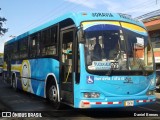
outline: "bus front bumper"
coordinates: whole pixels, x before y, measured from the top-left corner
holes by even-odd
[[[154,103],[156,101],[156,97],[154,95],[152,96],[142,96],[144,97],[140,96],[124,97],[106,97],[108,98],[104,100],[100,100],[96,99],[98,100],[91,99],[83,100],[79,100],[79,106],[76,107],[81,108],[117,108],[122,107],[137,106],[141,105]]]

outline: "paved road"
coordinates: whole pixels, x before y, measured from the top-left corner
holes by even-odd
[[[142,106],[136,107],[131,107],[115,109],[99,109],[83,110],[75,109],[66,106],[63,110],[54,110],[54,108],[44,99],[28,93],[20,91],[17,92],[12,89],[9,85],[4,84],[0,77],[0,110],[1,112],[8,111],[8,112],[12,111],[20,113],[31,112],[35,112],[42,113],[42,116],[46,116],[47,118],[45,119],[51,119],[56,117],[56,118],[69,117],[75,119],[75,118],[78,119],[82,120],[87,119],[108,119],[112,118],[117,119],[126,119],[130,118],[130,120],[135,119],[137,119],[138,118],[133,116],[135,115],[141,115],[145,114],[145,118],[144,116],[143,119],[152,119],[156,120],[160,119],[160,103],[160,99],[157,99],[157,102],[151,105]],[[147,113],[152,114],[152,117],[146,117],[146,115]],[[153,114],[154,115],[158,115],[159,117],[153,117]],[[157,94],[157,98],[159,95],[160,94]],[[8,118],[3,118],[6,119]]]

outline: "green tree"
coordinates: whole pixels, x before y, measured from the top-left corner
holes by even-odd
[[[2,36],[9,30],[7,28],[3,28],[3,23],[8,20],[5,18],[0,17],[0,36]],[[1,7],[0,9],[1,11]]]

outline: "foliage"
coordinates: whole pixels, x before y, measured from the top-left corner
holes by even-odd
[[[0,17],[0,36],[4,35],[8,30],[7,28],[3,28],[3,23],[8,20],[5,18]],[[0,9],[1,11],[1,7]]]

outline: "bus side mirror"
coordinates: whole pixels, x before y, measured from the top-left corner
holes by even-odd
[[[78,42],[80,43],[84,43],[85,41],[84,36],[84,32],[82,28],[80,28],[77,34],[78,34]]]

